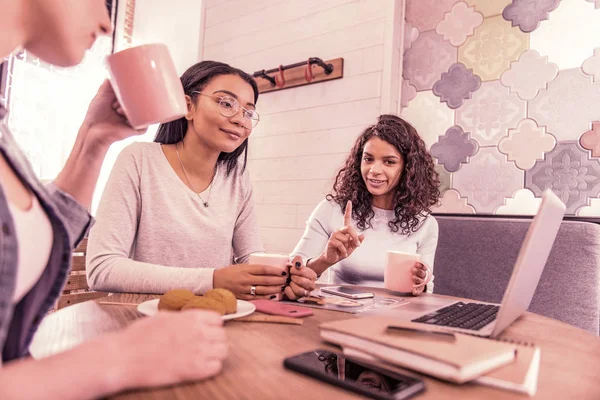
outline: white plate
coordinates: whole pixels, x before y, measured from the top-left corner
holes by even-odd
[[[237,313],[224,315],[222,317],[223,320],[229,320],[246,316],[254,312],[256,309],[255,305],[247,301],[237,299]],[[144,315],[151,316],[155,315],[158,311],[158,305],[159,299],[152,299],[154,300],[149,300],[142,303],[137,306],[137,310]]]

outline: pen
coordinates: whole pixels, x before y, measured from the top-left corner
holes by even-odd
[[[450,332],[436,331],[432,331],[421,329],[406,327],[397,326],[389,325],[387,328],[388,333],[416,333],[420,334],[427,335],[439,336],[440,338],[451,339],[451,341],[455,341],[455,337],[454,333]]]

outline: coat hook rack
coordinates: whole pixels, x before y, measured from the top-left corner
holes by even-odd
[[[254,72],[253,76],[258,79],[256,79],[260,93],[263,93],[311,84],[343,78],[343,58],[332,59],[325,61],[316,57],[311,57],[307,59],[309,60],[287,65],[281,65],[275,68]]]

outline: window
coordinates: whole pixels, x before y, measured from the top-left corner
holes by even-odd
[[[22,51],[9,56],[3,64],[0,73],[0,92],[5,99],[9,110],[7,123],[16,140],[30,161],[38,177],[43,180],[50,180],[55,178],[66,161],[74,142],[80,125],[83,120],[89,104],[103,80],[108,77],[104,64],[105,57],[111,53],[113,48],[113,37],[100,37],[88,52],[80,65],[69,68],[62,68],[47,64],[28,52]],[[108,0],[107,6],[111,12],[114,27],[116,1]]]

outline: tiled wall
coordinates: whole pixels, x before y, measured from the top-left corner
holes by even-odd
[[[385,69],[393,67],[391,60],[384,69],[385,48],[391,49],[394,44],[386,41],[393,39],[395,1],[387,0],[258,0],[251,2],[244,0],[206,1],[206,12],[203,58],[227,62],[250,73],[304,60],[309,57],[344,58],[344,79],[260,95],[258,105],[261,121],[250,137],[250,170],[264,245],[269,251],[290,252],[301,236],[306,220],[317,203],[323,199],[331,187],[332,179],[358,134],[380,114],[384,95]],[[388,93],[386,107],[391,110],[397,102],[398,90],[390,90],[392,84],[385,84]],[[394,77],[399,87],[399,77],[397,72]]]
[[[543,189],[551,188],[566,202],[568,215],[600,216],[600,0],[407,0],[402,93],[402,115],[416,126],[437,161],[442,180],[443,197],[438,212],[494,214],[533,214],[537,209]]]

